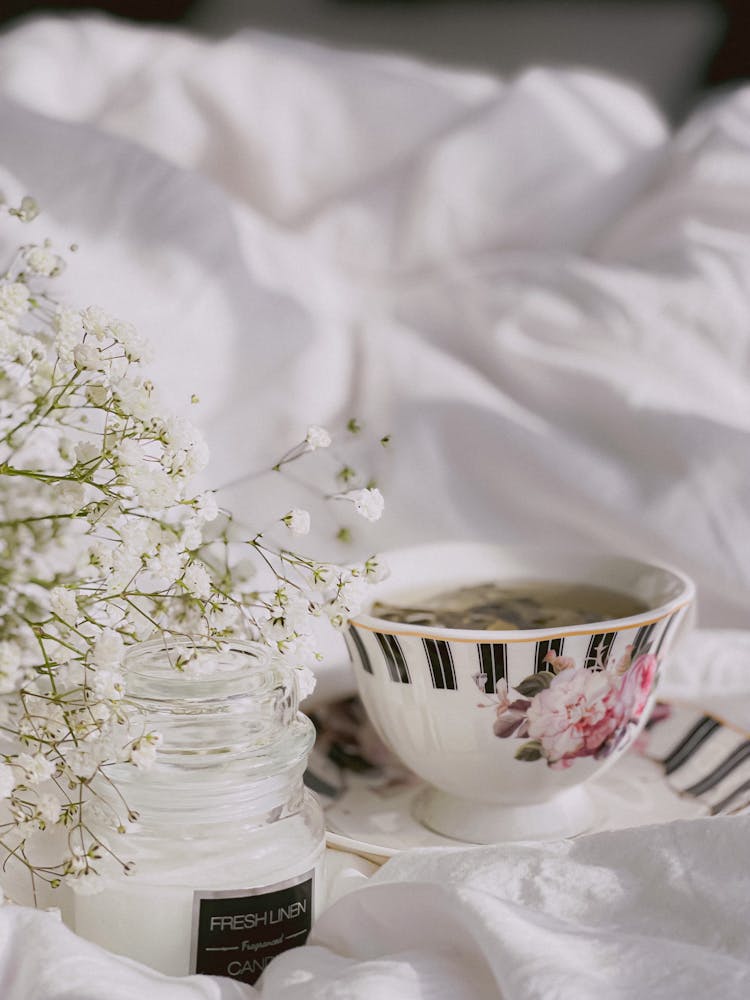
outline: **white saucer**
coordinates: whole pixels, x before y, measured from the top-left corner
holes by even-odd
[[[694,708],[671,705],[668,718],[654,723],[641,741],[640,752],[630,751],[601,775],[592,779],[587,786],[594,804],[594,820],[585,834],[750,809],[750,767],[750,739],[744,734]],[[455,847],[461,843],[426,828],[414,816],[415,801],[426,786],[413,775],[397,766],[359,775],[338,767],[338,794],[324,799],[329,847],[360,855],[377,863],[412,847]],[[333,780],[332,766],[329,761],[328,780]],[[671,760],[669,774],[664,762]]]
[[[329,846],[376,858],[386,858],[409,848],[455,846],[463,842],[450,839],[424,827],[413,815],[415,801],[425,786],[421,782],[390,793],[359,780],[351,784],[340,798],[325,808]],[[597,817],[587,833],[708,815],[708,807],[698,800],[682,798],[669,787],[658,763],[629,753],[598,779],[594,779],[588,784]]]

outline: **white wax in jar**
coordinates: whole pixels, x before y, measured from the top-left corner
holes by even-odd
[[[168,868],[159,873],[152,862],[136,867],[136,874],[106,880],[105,888],[99,893],[87,895],[73,893],[68,910],[72,917],[72,927],[77,933],[111,951],[143,963],[165,974],[179,976],[191,974],[194,891],[236,890],[239,897],[244,890],[276,886],[314,869],[313,911],[316,916],[322,908],[325,890],[324,845],[311,852],[309,848],[309,833],[301,826],[279,832],[277,823],[249,834],[246,846],[217,841],[215,856],[197,866],[190,852],[191,842],[175,841]]]

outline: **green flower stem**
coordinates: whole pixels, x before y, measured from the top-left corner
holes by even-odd
[[[57,514],[43,515],[0,521],[0,528],[15,527],[33,523],[60,520],[65,520],[85,516],[84,512],[78,512],[74,514],[64,513],[66,514]],[[41,586],[47,586],[48,584],[42,581],[34,580],[33,582]]]
[[[10,446],[14,434],[20,429],[25,427],[30,431],[34,429],[38,424],[37,416],[44,407],[44,402],[57,386],[53,385],[37,402],[30,415],[18,423],[3,436],[2,441]],[[76,384],[80,373],[76,372],[62,388],[56,400],[54,400],[43,414],[41,420],[47,417],[56,407],[58,402],[62,399],[66,392]]]

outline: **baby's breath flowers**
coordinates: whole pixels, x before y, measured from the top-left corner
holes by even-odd
[[[384,510],[384,498],[380,490],[374,487],[359,489],[354,489],[342,494],[338,494],[335,498],[353,503],[355,511],[367,520],[373,522],[379,520]]]
[[[305,535],[309,533],[311,525],[311,518],[308,511],[297,508],[293,508],[281,520],[294,535]]]
[[[105,854],[129,870],[126,851],[111,834],[124,832],[133,816],[107,773],[113,764],[129,764],[141,771],[152,766],[161,740],[127,700],[123,663],[128,646],[156,635],[176,639],[187,652],[173,666],[188,673],[195,665],[189,649],[242,636],[264,644],[298,671],[301,691],[308,694],[314,682],[310,668],[317,656],[310,626],[321,615],[339,629],[359,609],[368,584],[383,572],[376,558],[346,568],[316,561],[274,541],[273,531],[246,533],[219,506],[213,492],[192,493],[190,479],[207,465],[209,449],[191,422],[163,411],[156,388],[142,368],[150,349],[136,329],[94,305],[80,310],[59,304],[49,288],[65,267],[65,258],[48,243],[22,245],[0,278],[0,853],[55,887],[65,878],[80,886],[91,880]],[[368,521],[383,513],[383,497],[375,487],[331,495],[348,502]],[[313,425],[274,469],[332,444],[328,430]],[[307,535],[312,523],[308,511],[293,506],[276,523],[285,536]],[[59,857],[35,860],[34,843],[41,831],[62,833]],[[27,223],[38,211],[29,198],[5,213]]]
[[[310,425],[305,438],[305,443],[311,451],[321,448],[326,448],[330,446],[332,442],[331,434],[324,428],[317,425]]]

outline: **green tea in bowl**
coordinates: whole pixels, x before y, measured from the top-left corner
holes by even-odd
[[[627,617],[647,611],[646,605],[631,595],[600,586],[544,580],[527,580],[515,582],[490,582],[445,590],[423,599],[408,603],[376,603],[370,613],[377,618],[414,625],[475,630],[509,630],[566,627]]]

